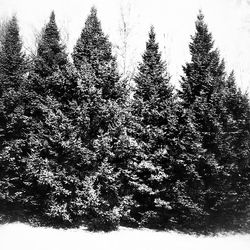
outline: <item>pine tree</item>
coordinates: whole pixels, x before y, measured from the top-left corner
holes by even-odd
[[[26,65],[25,56],[22,50],[22,43],[20,39],[19,30],[17,20],[14,15],[10,21],[6,24],[5,31],[2,41],[1,45],[0,58],[0,77],[1,81],[0,90],[0,96],[3,91],[11,88],[18,89],[23,76],[26,71]]]
[[[25,91],[25,76],[27,69],[27,61],[23,52],[22,51],[22,42],[20,38],[19,29],[16,17],[14,15],[6,24],[4,35],[2,41],[0,55],[0,80],[1,84],[0,103],[0,204],[1,213],[6,213],[11,217],[8,219],[13,219],[17,216],[23,216],[25,205],[27,198],[25,195],[25,187],[23,180],[25,165],[23,158],[28,155],[27,139],[27,135],[30,129],[29,120],[25,113],[25,107],[27,94]]]
[[[242,210],[240,203],[235,202],[240,192],[237,184],[242,171],[240,166],[242,162],[247,162],[248,152],[248,146],[245,140],[248,140],[247,117],[247,98],[236,90],[234,77],[232,73],[227,81],[223,60],[220,60],[218,50],[214,50],[212,36],[204,22],[204,16],[200,11],[196,24],[196,32],[190,44],[191,62],[186,64],[183,68],[184,72],[181,83],[181,89],[179,95],[185,108],[193,113],[200,133],[202,137],[202,145],[210,162],[213,163],[210,168],[203,166],[200,172],[206,188],[205,193],[205,210],[207,214],[207,227],[215,226],[226,229],[228,227],[237,224],[234,217],[238,214],[237,209]],[[243,120],[244,127],[243,131],[240,124]],[[242,117],[237,120],[237,114]],[[241,107],[245,107],[241,111]]]
[[[120,218],[120,212],[121,199],[118,188],[120,182],[118,177],[121,170],[121,164],[124,168],[126,156],[121,156],[118,147],[124,145],[127,141],[123,133],[126,129],[124,125],[128,122],[127,115],[125,111],[127,93],[124,84],[120,79],[117,68],[115,56],[113,57],[111,49],[111,44],[108,39],[103,33],[100,22],[97,17],[97,11],[93,7],[90,14],[87,18],[85,25],[74,49],[73,56],[74,63],[79,73],[79,87],[80,91],[78,100],[82,114],[79,119],[80,137],[86,147],[92,152],[95,158],[90,161],[90,166],[85,173],[85,181],[86,185],[91,180],[92,189],[86,188],[86,202],[87,206],[85,215],[86,221],[90,229],[107,230],[118,226]],[[89,203],[89,198],[92,191],[95,192],[95,203]]]
[[[249,165],[250,149],[249,145],[250,139],[249,127],[250,109],[249,100],[247,94],[243,94],[240,89],[237,89],[234,74],[232,71],[226,82],[225,90],[221,96],[224,106],[222,119],[223,127],[223,133],[220,139],[220,155],[218,155],[218,159],[224,165],[225,173],[223,178],[224,182],[225,195],[220,205],[221,212],[220,213],[222,220],[228,227],[237,228],[244,228],[246,225],[247,212],[249,200],[249,187],[247,183],[249,182]]]
[[[222,128],[220,122],[220,118],[221,114],[217,112],[217,108],[216,105],[220,105],[220,96],[225,84],[225,79],[224,62],[219,60],[219,54],[218,50],[213,50],[213,46],[212,35],[208,31],[207,25],[204,22],[204,15],[200,12],[197,18],[196,25],[196,34],[192,37],[192,41],[190,44],[191,62],[186,64],[183,68],[185,76],[182,77],[181,88],[179,95],[185,108],[191,109],[195,114],[196,119],[199,125],[199,129],[202,134],[204,147],[209,150],[209,152],[216,155],[218,152],[217,137],[220,132],[222,132]]]
[[[83,147],[78,133],[79,129],[76,124],[79,117],[79,107],[77,102],[78,94],[78,90],[77,86],[78,80],[77,72],[67,59],[67,55],[60,39],[60,35],[55,20],[55,15],[52,11],[49,22],[45,27],[38,45],[37,54],[33,59],[33,67],[29,75],[29,91],[30,99],[26,111],[32,120],[32,127],[28,141],[31,153],[27,159],[26,177],[31,183],[28,194],[31,198],[30,206],[34,214],[40,215],[46,223],[61,225],[71,226],[81,222],[82,214],[82,205],[81,201],[82,181],[80,177],[82,173],[81,167],[88,161],[89,156],[88,151]]]
[[[34,68],[36,73],[43,77],[49,76],[58,69],[61,69],[67,62],[67,55],[65,51],[65,47],[60,40],[60,36],[58,28],[56,24],[54,11],[52,11],[49,21],[42,31],[41,38],[38,42],[37,54],[34,61],[35,66]]]
[[[135,169],[137,178],[134,182],[134,198],[139,205],[133,212],[137,220],[144,225],[154,227],[160,227],[167,228],[180,226],[184,227],[197,216],[197,219],[202,213],[202,205],[199,204],[199,198],[202,204],[202,192],[197,190],[203,186],[199,179],[198,169],[199,161],[195,158],[202,153],[202,148],[200,147],[199,138],[190,115],[184,113],[181,107],[174,102],[175,98],[165,64],[161,59],[158,45],[155,40],[154,28],[150,28],[149,39],[146,45],[146,49],[142,57],[143,59],[139,66],[137,76],[135,77],[136,87],[132,112],[136,118],[137,124],[134,133],[136,139],[138,143],[138,147],[141,151],[137,160],[138,165]]]
[[[37,52],[33,60],[33,69],[30,73],[31,85],[33,90],[34,90],[40,95],[44,96],[48,95],[52,95],[60,101],[68,101],[72,99],[76,92],[76,81],[74,81],[76,77],[74,73],[75,72],[74,68],[70,64],[68,60],[65,46],[61,40],[59,31],[55,19],[55,15],[52,11],[49,21],[45,26],[42,31],[40,39],[38,42]],[[74,86],[72,86],[70,82],[73,77]]]
[[[96,87],[102,89],[103,98],[107,99],[112,98],[117,99],[118,94],[116,90],[116,85],[120,78],[118,72],[115,58],[112,54],[112,46],[108,39],[104,34],[101,27],[101,24],[97,17],[97,10],[93,7],[92,7],[90,15],[88,16],[83,29],[74,49],[73,55],[72,55],[75,66],[79,70],[84,63],[88,63],[95,75],[96,81]]]
[[[212,34],[208,30],[207,26],[204,21],[204,16],[200,10],[196,23],[196,31],[195,35],[191,37],[192,41],[189,46],[191,55],[191,62],[186,64],[183,68],[185,76],[182,78],[180,95],[186,107],[188,107],[193,104],[198,97],[204,98],[208,103],[212,95],[212,94],[216,92],[222,88],[225,79],[224,64],[224,60],[220,61],[219,54],[218,50],[213,50],[213,45]]]

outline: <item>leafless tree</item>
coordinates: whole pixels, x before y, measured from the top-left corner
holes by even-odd
[[[117,45],[115,46],[115,50],[117,55],[120,67],[119,67],[121,72],[124,79],[126,79],[130,86],[132,84],[132,80],[134,76],[136,67],[135,58],[136,51],[134,50],[136,49],[131,46],[135,25],[135,21],[132,22],[132,8],[130,3],[126,2],[127,3],[122,3],[120,6],[120,12],[119,33],[119,41]]]

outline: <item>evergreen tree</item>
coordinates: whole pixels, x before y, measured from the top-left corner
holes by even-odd
[[[85,217],[89,228],[93,229],[106,230],[114,228],[118,225],[119,221],[121,200],[118,187],[120,184],[119,178],[121,165],[124,167],[126,161],[124,156],[119,155],[118,145],[120,146],[127,142],[126,138],[121,134],[125,129],[125,122],[128,122],[125,110],[127,94],[125,90],[125,85],[120,79],[117,68],[115,56],[113,57],[111,49],[111,44],[108,39],[103,33],[100,22],[97,17],[97,11],[93,7],[90,14],[87,18],[85,25],[74,49],[73,56],[74,63],[79,73],[79,103],[82,114],[79,120],[80,133],[80,137],[85,146],[92,152],[95,157],[90,163],[91,168],[86,168],[85,174],[86,184],[91,180],[92,189],[86,188],[86,199],[87,205]],[[88,202],[92,191],[95,192],[95,204]]]
[[[88,160],[86,151],[82,144],[77,131],[79,130],[76,126],[79,108],[77,102],[78,91],[77,86],[78,78],[77,73],[74,68],[67,60],[67,55],[60,39],[60,35],[56,24],[54,12],[52,12],[49,22],[45,27],[38,45],[37,54],[33,60],[34,64],[29,76],[29,87],[30,101],[26,111],[32,119],[32,127],[28,141],[31,153],[27,159],[26,177],[30,185],[29,192],[31,209],[49,223],[60,225],[64,225],[71,226],[81,222],[82,212],[80,193],[82,184],[80,178],[81,174],[81,167]]]
[[[186,64],[183,68],[185,74],[182,78],[180,96],[184,107],[193,113],[200,133],[202,137],[202,144],[205,150],[208,158],[213,159],[210,169],[204,165],[200,171],[206,188],[205,193],[205,210],[207,214],[207,226],[216,226],[221,228],[225,228],[237,223],[235,220],[238,209],[242,210],[240,203],[235,202],[241,195],[238,186],[239,177],[242,170],[241,163],[244,162],[246,167],[247,158],[249,154],[248,136],[247,121],[247,98],[236,90],[233,74],[226,81],[226,75],[224,67],[224,62],[220,60],[218,50],[213,49],[212,35],[208,31],[207,25],[204,22],[204,16],[200,11],[196,24],[196,32],[190,44],[191,62]],[[242,130],[241,123],[244,124]],[[238,121],[237,115],[240,117]],[[236,114],[234,110],[237,110]]]
[[[25,56],[22,50],[22,43],[20,39],[19,30],[17,20],[15,16],[13,16],[6,25],[4,35],[1,43],[0,60],[0,77],[1,81],[0,90],[0,95],[5,90],[11,88],[18,89],[23,76],[26,71],[27,71],[26,66]]]
[[[224,167],[224,175],[222,179],[224,182],[223,186],[225,191],[225,194],[220,204],[220,215],[222,222],[226,224],[229,227],[244,228],[246,225],[247,212],[249,201],[249,187],[247,183],[249,183],[249,165],[250,149],[249,145],[250,141],[249,125],[250,113],[250,109],[249,100],[247,94],[243,94],[240,89],[237,88],[233,71],[227,79],[225,88],[223,93],[221,96],[221,100],[223,100],[223,109],[221,109],[222,114],[223,133],[220,139],[219,147],[220,149],[220,153],[217,157]]]
[[[27,61],[23,52],[22,51],[22,42],[20,38],[19,29],[16,17],[14,15],[6,24],[4,35],[2,38],[2,45],[0,53],[0,87],[1,91],[0,96],[0,205],[0,209],[1,213],[8,214],[12,220],[15,216],[22,216],[24,211],[25,205],[28,199],[25,195],[25,187],[23,180],[25,165],[23,158],[28,155],[27,139],[27,135],[29,131],[29,119],[25,113],[25,107],[27,95],[25,91],[25,76],[27,68]]]
[[[61,102],[62,101],[66,102],[71,100],[75,96],[76,90],[76,82],[75,80],[76,76],[74,73],[74,68],[69,64],[68,60],[65,45],[61,42],[59,31],[55,19],[55,15],[52,11],[49,21],[45,26],[42,31],[40,39],[38,42],[37,52],[33,60],[33,68],[30,74],[31,83],[32,89],[40,95],[44,96],[48,95],[52,95]],[[71,86],[70,78],[74,78],[73,79],[74,86]]]
[[[133,212],[137,218],[143,225],[166,228],[182,226],[183,227],[187,226],[194,217],[198,218],[202,213],[202,190],[198,190],[203,187],[198,173],[199,157],[202,153],[202,149],[200,145],[199,138],[190,115],[184,112],[181,107],[174,102],[173,88],[170,84],[170,80],[164,63],[161,59],[161,55],[155,37],[154,29],[150,28],[149,39],[146,45],[146,49],[142,57],[143,59],[139,66],[137,75],[135,79],[136,87],[132,112],[137,121],[136,129],[134,135],[137,140],[141,153],[137,160],[136,174],[136,181],[134,181],[134,198],[139,205]]]
[[[222,88],[225,78],[224,65],[224,61],[220,61],[219,54],[218,50],[213,50],[213,45],[212,34],[208,30],[207,26],[204,21],[204,16],[200,10],[196,23],[196,31],[195,35],[191,37],[192,41],[189,46],[191,55],[191,62],[186,64],[183,68],[185,76],[182,78],[180,95],[186,108],[193,104],[198,97],[205,98],[208,103],[212,95],[212,94],[216,92]]]
[[[60,40],[60,36],[58,28],[56,24],[54,11],[52,11],[49,21],[42,31],[41,38],[38,42],[37,54],[34,61],[35,66],[34,69],[35,73],[36,73],[43,77],[49,76],[59,69],[61,69],[67,62],[67,55],[65,52],[65,47]]]
[[[190,44],[191,62],[186,64],[183,68],[185,76],[182,77],[181,86],[181,90],[179,94],[182,100],[184,107],[192,110],[199,125],[199,129],[202,134],[204,147],[209,150],[209,152],[216,155],[219,151],[217,141],[218,143],[218,136],[223,130],[220,121],[222,113],[218,112],[217,111],[220,104],[220,95],[225,86],[225,79],[224,62],[219,60],[219,54],[218,50],[213,50],[213,46],[212,35],[208,31],[207,25],[204,22],[204,15],[200,12],[197,18],[196,25],[196,34],[192,37],[192,41]]]
[[[79,70],[84,63],[90,64],[91,69],[95,75],[96,87],[102,89],[103,98],[107,99],[112,98],[117,99],[116,85],[120,78],[118,72],[115,58],[112,54],[112,46],[108,39],[104,34],[101,28],[101,24],[97,17],[97,10],[93,6],[90,14],[87,18],[84,29],[82,30],[81,35],[76,44],[74,48],[73,56],[73,60],[76,67]]]

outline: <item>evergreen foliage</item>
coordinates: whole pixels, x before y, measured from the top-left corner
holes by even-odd
[[[0,97],[0,205],[0,211],[5,215],[12,217],[22,217],[25,209],[25,204],[28,199],[24,191],[25,185],[23,178],[25,165],[23,160],[28,153],[27,142],[27,136],[29,129],[29,119],[25,113],[25,105],[27,94],[24,87],[25,83],[25,75],[27,68],[27,62],[22,51],[22,44],[19,33],[19,29],[16,17],[14,16],[6,23],[5,32],[2,41],[2,45],[0,53],[0,86],[1,90]]]
[[[250,117],[250,103],[247,94],[243,94],[241,90],[237,89],[233,71],[228,77],[222,97],[224,108],[221,112],[223,115],[222,119],[223,127],[223,134],[219,140],[220,155],[217,156],[219,160],[224,167],[224,180],[223,191],[225,194],[221,203],[221,208],[220,218],[226,218],[225,223],[233,226],[245,228],[246,227],[249,199],[249,185],[247,184],[249,179],[249,163],[250,149],[249,145],[250,141],[250,125],[249,121]]]
[[[54,11],[52,11],[49,21],[42,31],[41,38],[38,42],[37,54],[34,60],[35,68],[34,66],[34,71],[42,77],[46,77],[54,73],[57,69],[61,69],[67,62],[67,55],[65,52],[65,47],[60,40],[60,36],[58,28],[56,24]]]
[[[173,88],[170,84],[170,80],[164,62],[162,62],[158,46],[155,40],[154,28],[150,28],[149,39],[146,45],[146,49],[142,57],[143,61],[139,66],[138,73],[135,79],[137,86],[134,97],[134,101],[132,113],[136,116],[137,126],[135,137],[142,152],[142,156],[136,168],[136,173],[137,179],[135,184],[134,196],[139,205],[136,212],[141,215],[141,224],[156,227],[175,227],[180,224],[184,224],[194,216],[199,217],[202,213],[202,202],[198,205],[198,199],[202,200],[202,185],[198,172],[199,154],[202,154],[202,150],[197,132],[189,114],[184,112],[181,106],[174,102]]]
[[[26,65],[24,53],[22,51],[22,41],[20,40],[19,29],[16,17],[14,16],[6,23],[4,35],[1,43],[0,60],[0,77],[1,81],[0,90],[0,96],[4,89],[5,90],[9,88],[13,88],[13,89],[17,90],[20,85],[20,83],[24,74],[27,70],[27,65]]]
[[[188,107],[194,103],[199,97],[205,99],[203,100],[209,102],[213,94],[219,91],[223,86],[225,78],[224,65],[224,61],[219,59],[219,53],[217,49],[213,49],[213,45],[212,34],[208,30],[206,23],[204,21],[204,16],[200,10],[196,23],[196,31],[195,35],[191,37],[192,40],[189,46],[191,55],[191,62],[186,64],[183,68],[185,76],[182,77],[181,86],[180,96],[183,100],[185,107]]]
[[[213,165],[209,168],[203,167],[202,178],[206,186],[205,199],[205,210],[207,213],[207,227],[218,226],[225,228],[234,226],[235,221],[240,222],[236,219],[240,212],[232,208],[241,207],[239,183],[242,169],[247,172],[247,159],[249,155],[249,136],[248,119],[249,121],[249,104],[246,96],[243,95],[236,89],[233,75],[231,74],[227,81],[224,66],[224,62],[219,59],[219,54],[218,50],[213,50],[212,34],[208,32],[207,26],[204,22],[204,16],[200,11],[196,23],[196,32],[190,44],[191,62],[186,64],[183,68],[185,76],[182,77],[181,86],[182,88],[179,94],[182,100],[182,105],[193,113],[198,126],[198,129],[202,137],[202,144],[208,158],[213,158]],[[240,162],[245,162],[245,167],[241,166]],[[244,139],[240,136],[244,134]],[[235,111],[237,108],[237,116]],[[244,109],[239,108],[244,106]]]
[[[117,99],[119,94],[116,90],[116,85],[120,78],[118,72],[115,58],[112,54],[112,46],[108,39],[104,34],[102,30],[100,22],[97,17],[97,10],[92,6],[91,12],[86,21],[80,37],[77,42],[72,55],[74,64],[79,71],[83,64],[88,64],[96,78],[96,87],[102,89],[102,94],[104,99],[108,99],[112,98]]]
[[[213,48],[213,38],[205,23],[203,13],[199,13],[196,23],[196,31],[190,42],[191,61],[183,67],[184,73],[181,82],[181,88],[176,95],[156,40],[154,28],[150,28],[148,40],[134,79],[135,87],[133,94],[126,80],[122,80],[118,71],[116,59],[112,53],[112,44],[102,30],[101,23],[97,16],[97,11],[93,6],[73,51],[71,64],[61,39],[53,11],[48,22],[42,30],[35,56],[28,57],[23,53],[17,20],[14,15],[3,27],[0,42],[0,220],[12,221],[21,220],[37,225],[51,225],[57,227],[76,227],[83,224],[93,231],[107,231],[117,229],[119,225],[137,227],[147,227],[161,229],[172,229],[205,233],[221,230],[249,230],[250,200],[249,192],[250,166],[250,105],[248,95],[238,89],[233,72],[227,77],[223,60],[220,59],[219,51]]]
[[[78,71],[80,79],[79,87],[80,91],[79,98],[80,109],[84,112],[81,114],[80,135],[81,139],[89,150],[96,157],[89,162],[92,167],[88,169],[88,174],[86,174],[86,180],[92,180],[95,187],[95,197],[96,203],[92,206],[93,203],[88,203],[90,207],[86,209],[87,213],[86,215],[88,227],[93,230],[99,229],[106,230],[110,228],[114,228],[118,225],[120,216],[118,212],[121,201],[117,190],[119,183],[118,177],[119,171],[115,164],[117,156],[114,151],[116,143],[120,140],[123,125],[126,118],[120,119],[127,114],[123,109],[126,105],[125,101],[127,95],[124,83],[120,79],[117,68],[116,60],[112,54],[111,48],[111,44],[103,33],[97,15],[97,10],[93,7],[90,14],[87,18],[85,25],[74,49],[73,58],[75,66]],[[114,173],[109,175],[108,173]]]
[[[30,132],[28,143],[31,151],[27,159],[26,176],[30,185],[29,193],[32,198],[30,204],[34,213],[41,217],[44,222],[56,225],[62,225],[71,226],[82,222],[82,205],[80,192],[82,192],[81,167],[86,160],[83,153],[85,149],[78,137],[78,128],[76,125],[78,107],[77,102],[78,93],[77,84],[77,73],[73,66],[67,61],[67,55],[60,39],[60,35],[56,24],[54,12],[52,12],[50,19],[43,31],[37,50],[37,54],[33,61],[33,67],[29,75],[29,80],[28,87],[30,95],[29,106],[26,108],[32,120],[32,128]]]

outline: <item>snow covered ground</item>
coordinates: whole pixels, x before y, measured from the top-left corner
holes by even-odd
[[[250,250],[250,235],[234,235],[210,237],[199,237],[180,234],[173,232],[157,232],[150,230],[138,230],[125,228],[121,228],[117,231],[108,233],[92,233],[82,229],[72,229],[68,230],[45,228],[33,228],[25,224],[15,223],[15,224],[0,225],[0,249],[3,250],[56,250],[131,250],[157,250],[161,249],[172,250],[233,250]]]

